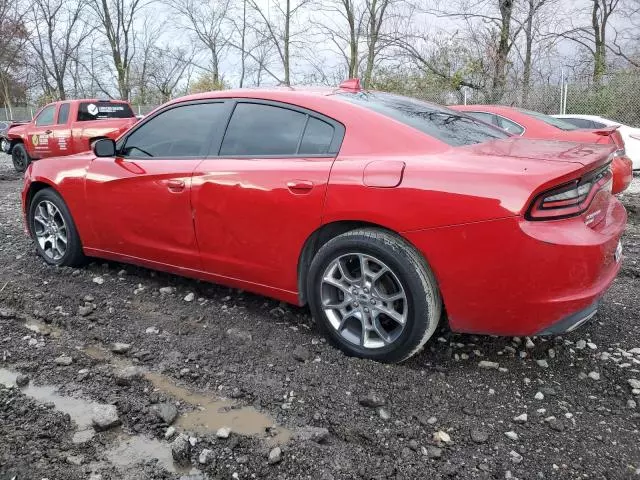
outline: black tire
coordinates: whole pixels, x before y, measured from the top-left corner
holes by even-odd
[[[29,155],[23,143],[17,143],[12,149],[12,159],[15,170],[19,173],[23,173],[31,162],[32,160]]]
[[[57,192],[50,188],[46,188],[37,192],[33,197],[30,203],[28,215],[29,229],[31,235],[35,242],[38,254],[50,265],[71,267],[81,265],[87,261],[82,249],[82,245],[73,219],[63,199]],[[66,236],[67,240],[66,249],[63,255],[58,259],[54,259],[47,255],[36,238],[35,214],[38,207],[45,200],[51,202],[58,210],[64,221],[66,228]]]
[[[323,245],[312,260],[306,286],[311,311],[322,331],[332,343],[349,355],[389,363],[395,363],[403,361],[420,351],[437,328],[442,312],[442,302],[435,278],[423,256],[411,245],[400,236],[382,229],[367,228],[350,231],[334,238]],[[322,306],[321,292],[323,275],[328,267],[336,259],[347,254],[361,254],[374,257],[380,260],[389,267],[403,288],[406,295],[408,312],[403,330],[392,343],[378,348],[366,348],[346,340],[331,323]]]

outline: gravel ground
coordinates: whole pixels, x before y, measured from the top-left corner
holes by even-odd
[[[620,479],[640,477],[640,390],[631,390],[640,377],[640,330],[638,301],[640,287],[640,194],[625,194],[622,198],[629,212],[623,268],[593,321],[572,334],[552,339],[487,337],[438,332],[423,352],[403,365],[390,366],[349,358],[327,345],[315,328],[307,311],[243,292],[120,264],[98,261],[78,270],[46,267],[23,232],[19,201],[21,182],[5,156],[0,156],[0,311],[0,385],[0,418],[0,479],[167,479],[180,478],[349,479],[496,478]]]

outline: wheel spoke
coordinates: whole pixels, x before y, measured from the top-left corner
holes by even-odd
[[[34,218],[35,222],[36,221],[45,227],[47,226],[46,221],[40,216],[35,215]]]
[[[352,301],[352,298],[345,295],[344,300],[338,302],[334,302],[330,301],[326,303],[323,304],[324,308],[327,308],[341,310],[348,306]]]
[[[348,285],[344,285],[341,281],[336,279],[332,277],[323,277],[323,282],[341,290],[345,295],[350,295],[350,288]]]
[[[404,326],[405,321],[404,316],[400,313],[396,311],[386,307],[382,305],[379,305],[374,308],[379,314],[383,314],[387,317],[399,324]],[[380,315],[376,315],[377,318]]]
[[[377,318],[374,318],[373,323],[373,328],[376,333],[381,340],[386,344],[390,343],[390,340],[387,334],[384,330],[379,321]]]
[[[392,294],[387,294],[380,292],[376,287],[376,292],[380,298],[386,302],[392,302],[398,300],[405,299],[405,295],[402,291]]]

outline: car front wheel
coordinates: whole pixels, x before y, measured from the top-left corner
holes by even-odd
[[[322,246],[313,259],[308,277],[307,290],[311,310],[321,328],[334,344],[350,355],[391,363],[400,362],[420,351],[436,329],[441,315],[442,302],[433,273],[420,253],[400,236],[381,229],[358,229],[339,235]]]
[[[81,264],[85,259],[79,237],[71,215],[65,203],[58,193],[51,189],[46,188],[36,193],[30,203],[28,219],[30,232],[36,242],[36,247],[39,254],[48,264],[59,266],[76,266]]]

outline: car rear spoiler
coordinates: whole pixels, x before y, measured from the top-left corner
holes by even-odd
[[[620,126],[621,125],[615,125],[613,126],[609,126],[596,129],[591,129],[589,130],[598,135],[605,136],[609,136],[615,132],[616,131],[617,131]]]

